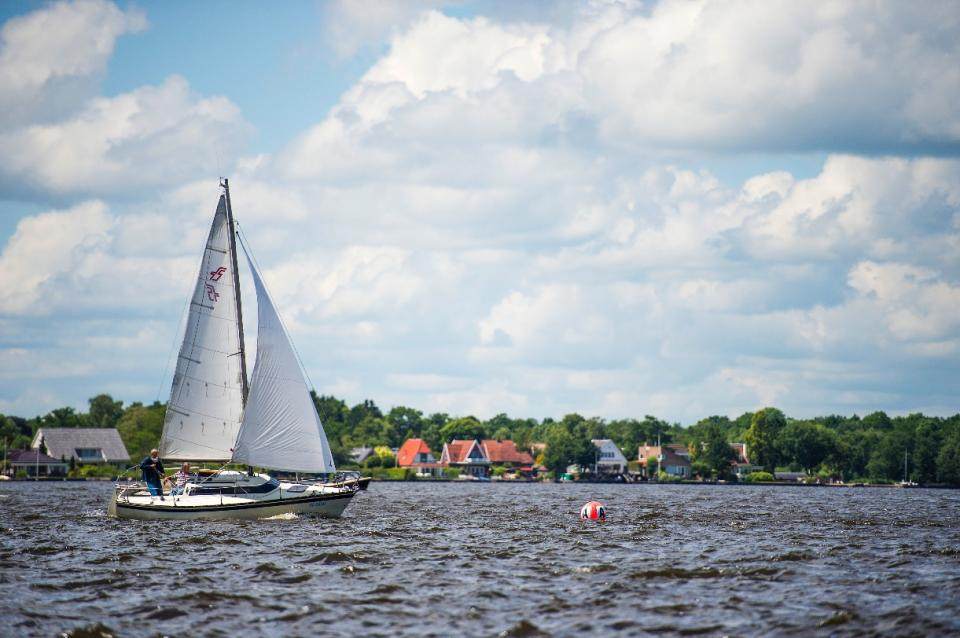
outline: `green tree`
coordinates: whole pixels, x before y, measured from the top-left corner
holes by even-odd
[[[767,407],[753,414],[749,428],[746,432],[744,437],[750,451],[752,462],[763,466],[766,471],[773,473],[779,460],[777,441],[780,432],[786,425],[785,415],[778,409],[771,407]]]
[[[89,405],[88,420],[90,427],[111,428],[115,427],[124,413],[122,401],[115,401],[109,394],[100,394],[89,399]]]
[[[878,411],[865,416],[861,421],[864,429],[872,429],[882,431],[887,431],[893,428],[892,421],[886,413],[882,411]]]
[[[434,413],[425,418],[421,431],[421,436],[435,454],[438,459],[445,441],[441,433],[443,427],[449,422],[450,418],[448,414],[444,413]]]
[[[423,426],[423,412],[404,406],[396,406],[389,411],[386,418],[396,431],[401,442],[409,438],[419,437]]]
[[[905,454],[909,455],[909,440],[906,435],[895,432],[889,432],[881,437],[878,445],[874,447],[867,468],[867,474],[871,479],[898,480],[903,478]]]
[[[162,433],[165,410],[165,406],[157,402],[148,407],[140,403],[134,403],[129,406],[119,420],[116,427],[132,460],[136,461],[146,456],[151,449],[158,446]]]
[[[17,417],[7,417],[0,414],[0,445],[5,444],[8,449],[28,449],[33,439],[31,429],[25,420]]]
[[[960,427],[953,432],[953,433],[946,437],[939,451],[937,459],[937,465],[938,481],[954,485],[960,485]]]
[[[611,439],[624,453],[628,459],[636,459],[637,457],[639,446],[646,441],[650,440],[647,435],[645,429],[641,423],[635,419],[620,419],[609,422],[606,427],[607,437]]]
[[[874,449],[878,446],[883,437],[882,433],[876,430],[852,430],[844,430],[838,437],[838,459],[837,464],[845,480],[869,476],[867,467]]]
[[[80,417],[72,407],[61,407],[53,410],[42,418],[41,423],[42,427],[55,428],[72,428],[81,427],[82,423]]]
[[[579,464],[586,467],[594,461],[595,448],[589,439],[572,433],[569,429],[561,424],[555,424],[549,430],[546,437],[546,449],[544,453],[544,465],[553,472],[556,479],[566,471],[567,466],[574,464]]]
[[[355,428],[365,420],[373,418],[378,419],[384,417],[381,411],[376,405],[374,401],[367,399],[349,409],[346,415],[346,424],[349,429]]]
[[[440,428],[440,433],[443,441],[448,442],[454,439],[479,439],[486,438],[486,431],[484,425],[476,418],[471,416],[453,419]]]
[[[911,476],[914,481],[921,483],[930,483],[937,480],[937,458],[941,443],[940,433],[935,422],[931,419],[924,418],[915,431],[913,456],[912,454],[913,466]]]
[[[723,431],[718,423],[709,421],[702,426],[702,437],[694,447],[695,456],[696,460],[706,466],[714,476],[720,479],[727,479],[731,473],[731,464],[736,458],[736,454],[724,435]]]
[[[825,461],[836,453],[838,444],[836,434],[825,426],[805,421],[793,421],[784,427],[778,437],[778,446],[784,460],[797,464],[809,474],[813,474],[816,469]]]
[[[494,438],[500,440],[507,439],[511,439],[514,425],[514,420],[504,413],[500,413],[489,419],[483,423],[486,432],[491,433]]]

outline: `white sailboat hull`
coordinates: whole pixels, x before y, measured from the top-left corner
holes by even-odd
[[[108,507],[108,515],[120,518],[140,520],[198,520],[261,519],[290,514],[335,518],[340,517],[360,487],[356,480],[333,484],[280,483],[264,475],[243,476],[235,472],[225,472],[206,482],[188,485],[186,495],[176,496],[166,493],[162,501],[158,496],[152,496],[143,486],[119,486],[115,489]]]
[[[171,498],[166,498],[164,503],[155,498],[153,503],[145,503],[117,502],[116,493],[112,498],[108,511],[109,515],[121,518],[140,520],[194,520],[261,519],[288,514],[306,515],[331,518],[340,517],[354,496],[352,492],[335,495],[328,495],[299,499],[251,501],[244,503],[228,503],[203,506],[182,502],[174,505]],[[168,505],[163,504],[170,501]]]

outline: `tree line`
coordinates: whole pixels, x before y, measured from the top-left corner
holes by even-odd
[[[488,438],[513,440],[520,449],[531,449],[533,443],[546,443],[537,460],[553,472],[562,472],[569,464],[592,465],[597,455],[591,439],[612,439],[630,461],[636,459],[639,446],[645,443],[681,444],[690,448],[694,472],[706,478],[729,478],[734,453],[730,443],[746,443],[750,462],[770,472],[787,469],[846,480],[897,481],[903,479],[905,458],[908,479],[920,483],[943,483],[960,485],[960,413],[949,417],[930,417],[920,413],[891,417],[880,410],[862,417],[833,415],[797,420],[772,407],[734,417],[710,416],[688,426],[667,422],[654,416],[610,420],[571,413],[560,419],[513,418],[502,413],[484,421],[473,416],[453,416],[442,412],[427,414],[411,407],[396,406],[384,411],[370,399],[351,406],[338,397],[312,394],[338,465],[351,464],[350,451],[354,447],[400,446],[407,438],[423,438],[438,458],[444,442],[456,439]],[[66,406],[32,418],[0,415],[0,438],[11,449],[26,449],[40,427],[116,427],[134,461],[144,456],[160,439],[166,405],[159,402],[147,405],[137,402],[127,405],[102,393],[90,399],[85,413]]]

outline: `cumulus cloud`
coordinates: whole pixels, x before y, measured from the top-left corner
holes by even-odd
[[[216,164],[216,153],[235,153],[239,140],[234,136],[246,126],[237,108],[226,98],[201,98],[193,94],[185,80],[179,77],[170,77],[160,86],[146,86],[116,97],[93,99],[79,112],[65,121],[42,125],[38,124],[0,134],[0,153],[6,160],[0,170],[0,183],[43,193],[79,196],[130,191],[139,187],[171,184],[188,179]]]
[[[6,22],[0,31],[0,129],[50,120],[68,113],[92,95],[111,55],[117,38],[127,33],[134,33],[146,28],[146,18],[142,12],[133,8],[122,10],[106,0],[82,0],[75,2],[59,2]]]
[[[432,10],[371,15],[371,38],[389,37],[390,47],[323,117],[275,154],[245,159],[231,181],[234,208],[318,390],[435,410],[553,416],[572,410],[611,417],[653,414],[684,420],[778,404],[794,414],[875,409],[955,411],[960,277],[960,161],[952,158],[960,138],[955,112],[957,18],[946,3],[911,12],[886,2],[815,5],[666,1],[654,4],[586,3],[564,21],[457,18]],[[217,198],[209,183],[191,181],[201,148],[192,141],[243,125],[229,102],[195,95],[175,77],[161,86],[86,102],[68,118],[0,134],[0,142],[35,149],[50,138],[49,167],[34,155],[0,170],[20,181],[49,181],[64,193],[109,192],[148,162],[168,162],[173,181],[135,206],[115,204],[106,196],[24,219],[0,256],[0,311],[22,331],[27,320],[87,298],[82,311],[175,313],[195,272],[199,244]],[[739,183],[726,182],[699,165],[705,153],[735,154],[745,149],[831,151],[817,174],[802,176],[776,162]],[[97,351],[139,349],[159,329],[87,323],[86,345]],[[89,147],[99,167],[69,161]],[[143,276],[152,281],[147,308],[134,308],[145,293]],[[345,56],[363,44],[343,43]]]
[[[383,45],[390,36],[402,30],[421,12],[447,3],[435,0],[426,0],[416,3],[406,2],[402,0],[378,0],[374,2],[361,0],[332,0],[323,4],[322,15],[324,40],[339,60],[347,59],[365,49]]]
[[[228,98],[198,96],[182,76],[173,75],[157,86],[147,85],[113,97],[97,96],[99,85],[118,36],[143,30],[147,24],[144,14],[136,9],[123,10],[104,0],[82,0],[54,4],[5,22],[0,33],[0,173],[0,190],[8,197],[58,203],[128,193],[138,188],[177,185],[236,157],[251,129],[236,107]]]
[[[330,175],[331,166],[318,158],[343,156],[346,166],[355,168],[358,156],[372,170],[395,169],[425,145],[470,144],[481,168],[486,150],[501,141],[526,141],[535,148],[545,142],[605,143],[607,152],[692,149],[797,151],[811,150],[917,154],[956,154],[960,149],[960,118],[947,106],[960,98],[960,72],[955,65],[960,19],[950,2],[932,3],[921,13],[894,3],[855,2],[838,5],[664,0],[648,10],[618,3],[586,5],[570,25],[491,21],[483,17],[457,19],[432,10],[421,15],[408,30],[394,34],[389,50],[343,98],[331,115],[292,146],[280,163],[291,175],[304,176]],[[391,147],[407,149],[407,153],[391,153]]]
[[[137,307],[139,314],[155,304],[172,299],[171,293],[186,289],[186,282],[194,266],[179,255],[172,256],[154,247],[165,242],[178,247],[179,254],[187,247],[179,244],[197,228],[176,228],[163,217],[147,214],[132,214],[121,218],[111,213],[103,201],[88,201],[65,210],[53,210],[22,219],[0,255],[0,313],[7,315],[41,316],[64,312],[77,317],[92,310],[107,309],[118,313]],[[130,232],[131,226],[146,233]],[[192,245],[200,246],[199,236]]]

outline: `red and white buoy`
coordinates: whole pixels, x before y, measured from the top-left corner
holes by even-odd
[[[606,518],[606,512],[605,505],[596,501],[590,501],[583,506],[580,511],[580,516],[581,520],[591,520],[600,522],[604,522]]]

